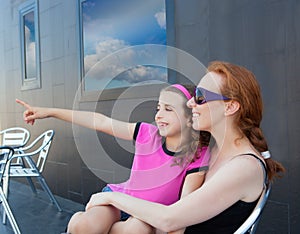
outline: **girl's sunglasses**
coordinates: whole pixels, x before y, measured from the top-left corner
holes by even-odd
[[[215,93],[200,87],[196,87],[194,95],[194,100],[196,104],[201,105],[209,101],[222,100],[229,100],[231,99],[227,97],[217,93]]]

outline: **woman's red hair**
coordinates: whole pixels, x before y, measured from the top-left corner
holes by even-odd
[[[260,125],[262,119],[263,105],[261,94],[260,87],[253,73],[243,67],[226,62],[214,61],[208,66],[208,71],[216,73],[224,77],[224,81],[220,90],[223,95],[230,98],[232,100],[239,102],[240,108],[236,116],[236,124],[244,136],[246,136],[258,152],[263,152],[268,150],[268,146],[262,131]],[[271,180],[275,177],[280,177],[285,170],[282,164],[270,158],[265,160],[267,167],[268,178]]]

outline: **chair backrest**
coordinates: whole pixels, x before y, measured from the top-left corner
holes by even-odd
[[[14,154],[14,150],[11,147],[7,146],[0,146],[0,184],[2,187],[2,179],[4,175],[6,167],[8,161],[12,156]]]
[[[43,145],[45,146],[41,149],[36,165],[38,167],[41,174],[44,168],[45,163],[47,159],[48,153],[50,149],[54,135],[54,130],[48,130],[42,134],[44,138],[43,141]]]
[[[0,132],[1,145],[5,146],[20,147],[24,146],[28,141],[30,137],[30,134],[28,130],[24,128],[20,127],[15,127],[11,128],[8,128],[1,131]]]
[[[43,171],[44,167],[48,154],[54,135],[54,130],[47,130],[36,138],[31,144],[23,148],[20,148],[21,154],[16,155],[16,156],[20,156],[24,155],[29,156],[38,155],[38,157],[35,165],[31,165],[32,161],[31,158],[28,162],[31,166],[35,167],[39,170],[40,174]],[[31,149],[36,149],[34,150]],[[29,152],[26,151],[31,151]]]
[[[271,189],[271,184],[269,183],[267,184],[266,184],[262,193],[258,201],[256,206],[250,215],[246,220],[234,233],[235,234],[242,234],[246,233],[251,234],[255,233],[263,210],[269,197]]]

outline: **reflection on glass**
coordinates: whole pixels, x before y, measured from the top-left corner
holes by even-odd
[[[36,74],[36,38],[35,31],[34,12],[32,11],[23,16],[24,28],[24,46],[25,52],[24,50],[25,58],[25,79],[35,79],[37,75]]]
[[[166,45],[166,19],[165,0],[153,0],[149,1],[131,0],[81,0],[82,32],[82,39],[83,63],[82,68],[85,90],[89,91],[103,89],[103,84],[109,81],[109,85],[104,88],[127,87],[141,82],[145,83],[149,80],[154,80],[167,81],[167,69],[150,64],[143,64],[141,60],[141,55],[135,54],[135,49],[128,50],[124,53],[115,61],[103,63],[103,59],[113,55],[117,51],[134,46],[147,44]],[[151,61],[155,60],[155,64],[166,65],[166,50],[162,49],[157,58],[150,58]],[[158,56],[149,53],[142,56]],[[128,64],[132,64],[135,66],[128,69]],[[129,72],[125,72],[127,68]]]

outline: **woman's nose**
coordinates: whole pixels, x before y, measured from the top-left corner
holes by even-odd
[[[193,97],[192,98],[188,100],[186,104],[188,106],[186,107],[193,108],[196,104]]]

